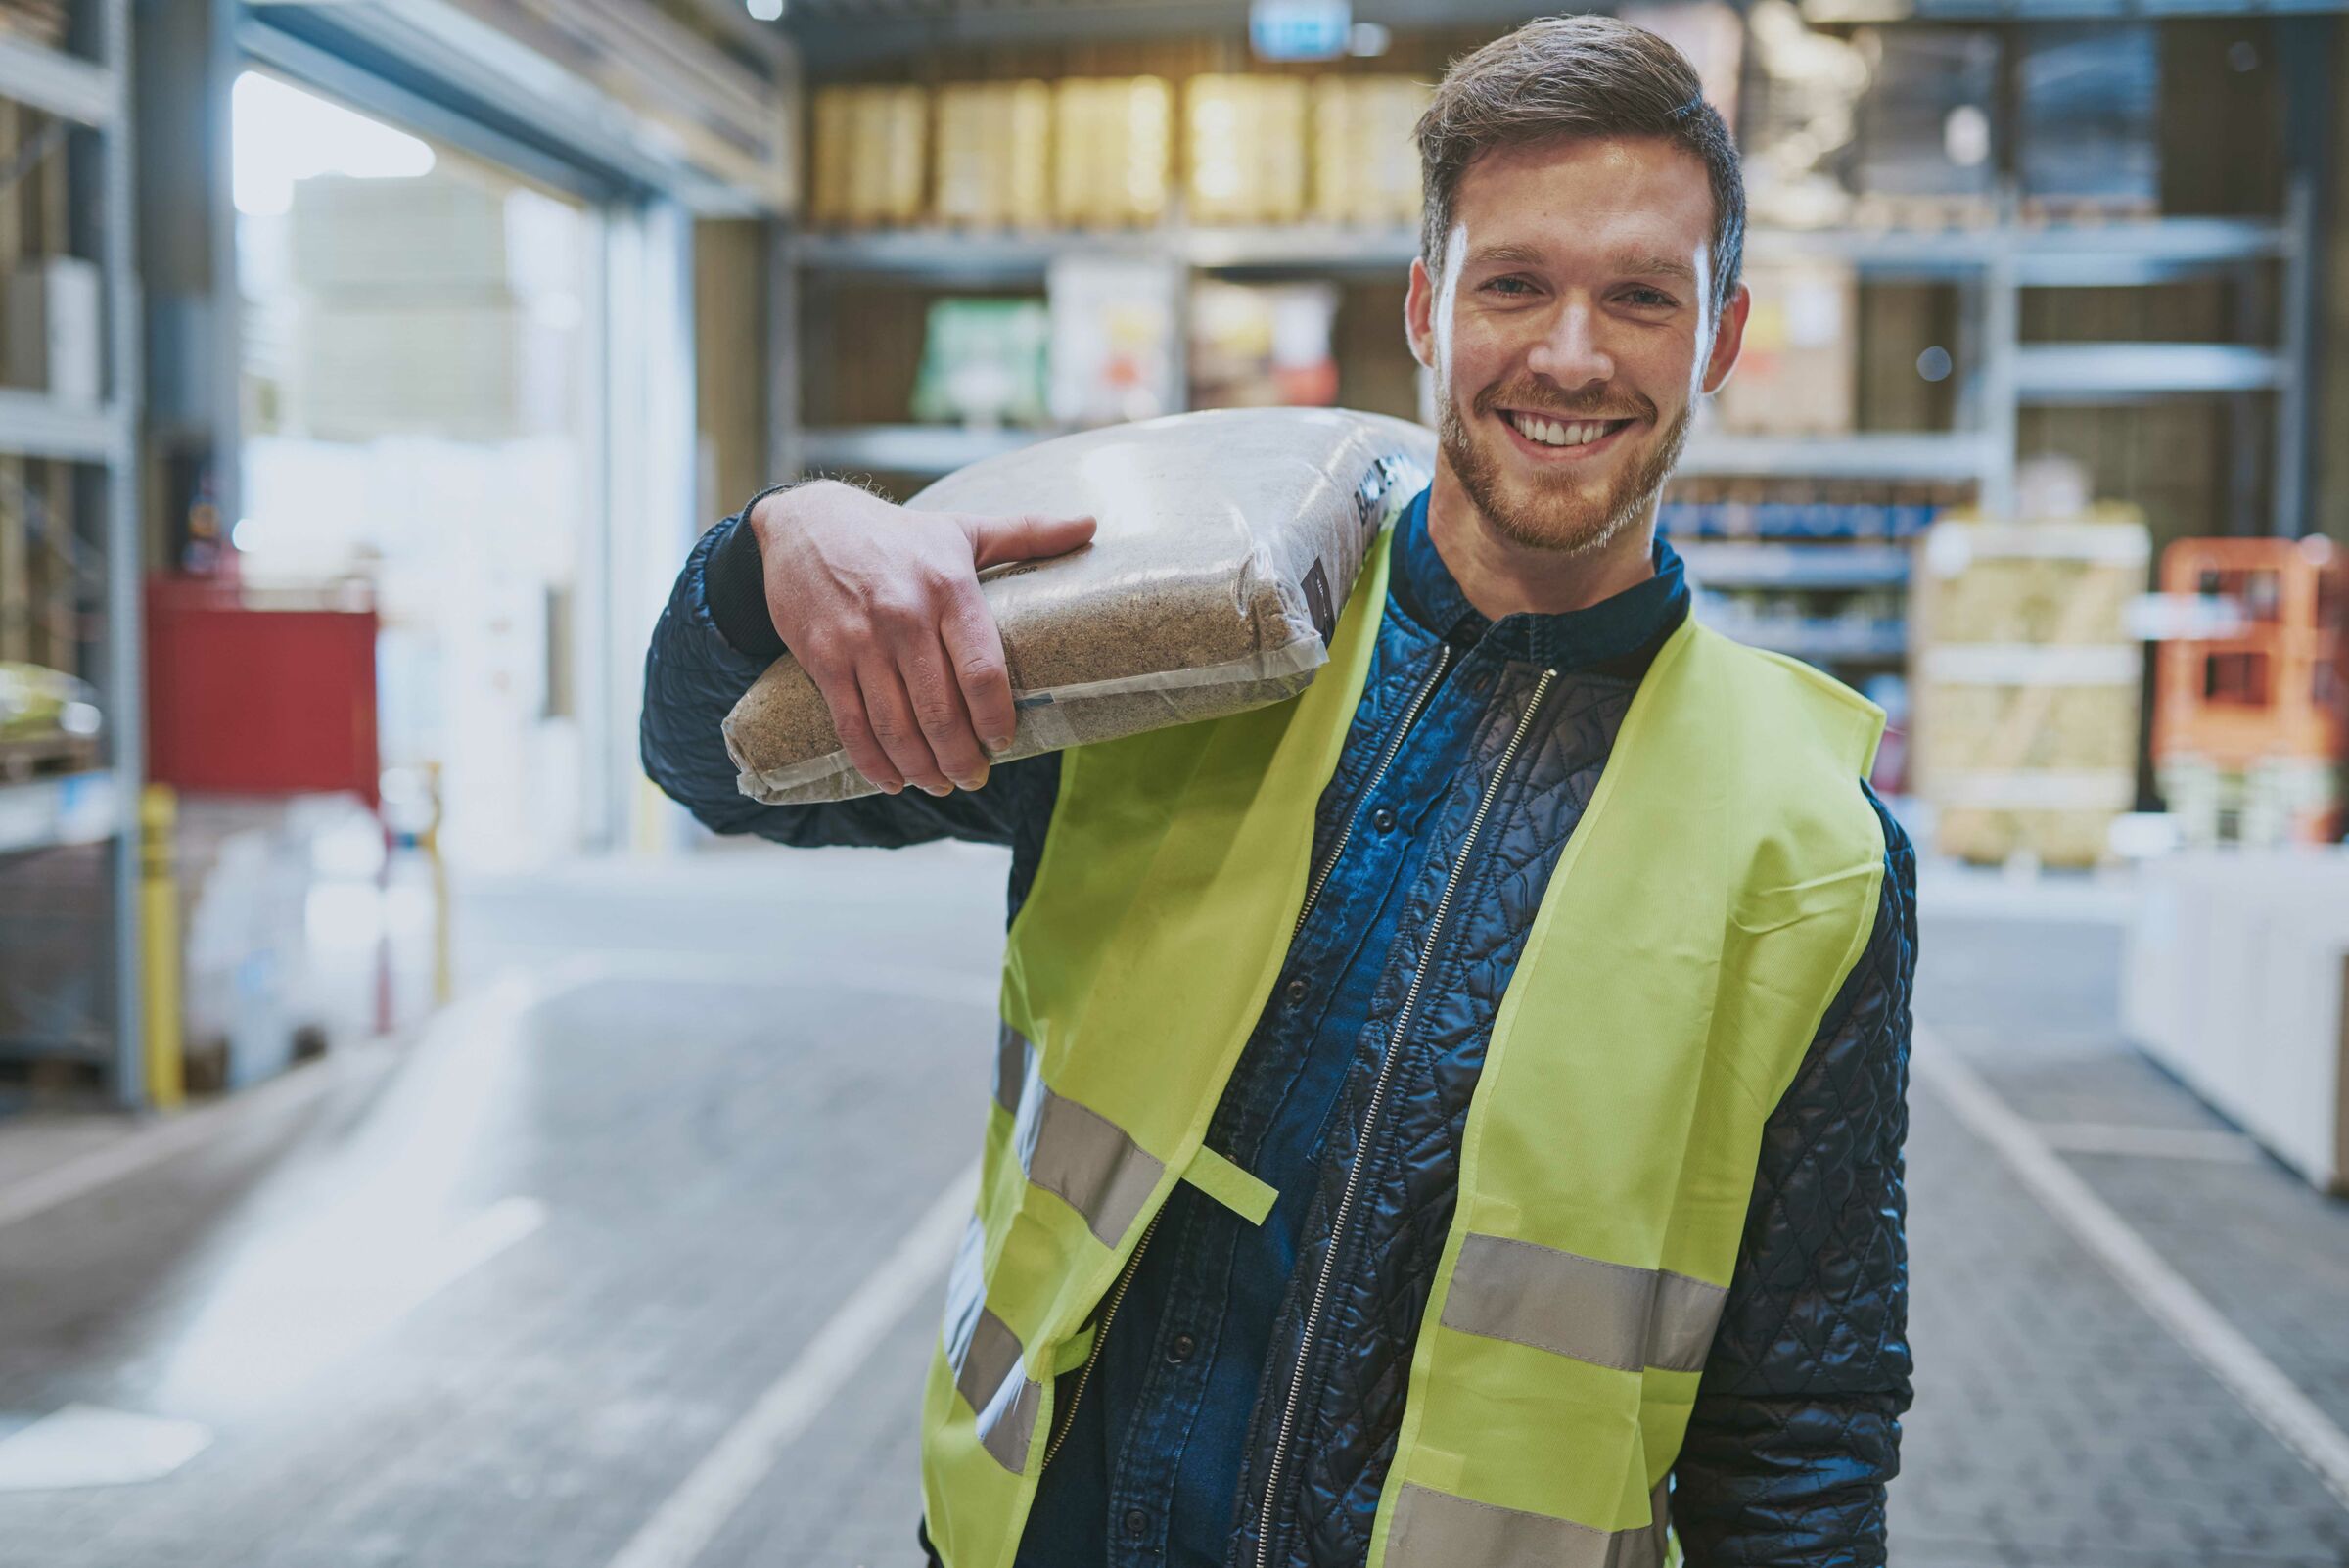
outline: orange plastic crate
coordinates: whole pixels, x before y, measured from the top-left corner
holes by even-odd
[[[2234,771],[2280,760],[2338,761],[2349,747],[2349,561],[2325,538],[2298,539],[2209,538],[2178,540],[2162,553],[2161,585],[2167,595],[2217,595],[2239,603],[2248,621],[2240,635],[2225,640],[2163,642],[2157,660],[2154,751],[2157,761],[2190,757]]]

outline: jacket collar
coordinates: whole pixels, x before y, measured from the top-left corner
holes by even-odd
[[[1660,536],[1654,544],[1654,576],[1591,607],[1558,614],[1518,613],[1493,623],[1469,602],[1432,540],[1426,521],[1430,490],[1422,490],[1396,526],[1390,584],[1393,597],[1406,616],[1438,636],[1463,648],[1487,642],[1498,657],[1546,665],[1562,673],[1634,660],[1640,668],[1689,612],[1690,596],[1680,557]]]

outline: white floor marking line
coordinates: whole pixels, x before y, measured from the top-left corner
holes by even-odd
[[[688,1568],[770,1471],[782,1453],[852,1380],[888,1331],[943,1277],[973,1210],[979,1173],[975,1164],[957,1176],[884,1263],[856,1288],[807,1343],[799,1357],[721,1439],[612,1560],[609,1568]]]
[[[2034,1123],[2033,1131],[2051,1148],[2067,1153],[2197,1160],[2219,1163],[2258,1164],[2264,1159],[2256,1145],[2240,1133],[2217,1130],[2178,1129],[2096,1123]]]
[[[2345,1507],[2349,1507],[2349,1437],[2056,1155],[2027,1122],[2007,1106],[1968,1065],[1920,1027],[1914,1031],[1913,1077],[1928,1085],[1973,1134],[1991,1147],[2032,1193],[2256,1419],[2287,1447]]]
[[[0,1440],[0,1493],[129,1485],[160,1479],[176,1471],[209,1445],[212,1433],[197,1422],[161,1418],[78,1404],[65,1407]]]

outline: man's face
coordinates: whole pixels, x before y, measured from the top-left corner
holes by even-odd
[[[1459,180],[1440,279],[1415,260],[1405,313],[1415,354],[1435,372],[1442,460],[1490,527],[1520,545],[1578,554],[1597,552],[1648,519],[1684,443],[1692,402],[1725,382],[1735,360],[1749,300],[1742,286],[1719,323],[1710,311],[1712,197],[1706,168],[1696,157],[1659,138],[1572,139],[1496,149],[1480,157]]]

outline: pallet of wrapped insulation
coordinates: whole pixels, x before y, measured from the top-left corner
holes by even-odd
[[[2135,806],[2144,655],[2128,624],[2130,605],[2145,590],[2151,542],[2140,513],[2110,505],[2078,519],[2009,523],[1948,520],[1936,523],[1921,541],[1911,600],[1916,790],[1935,808],[1937,849],[1975,863],[2003,863],[2021,856],[2055,866],[2089,866],[2105,858],[2110,823]]]

